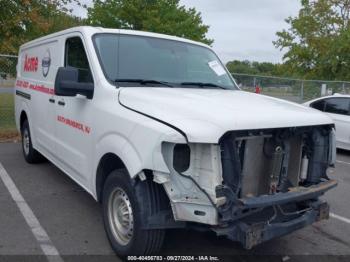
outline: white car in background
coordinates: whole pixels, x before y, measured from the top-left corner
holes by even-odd
[[[335,94],[335,95],[319,98],[308,102],[303,105],[305,105],[324,112],[328,115],[334,120],[336,128],[336,132],[337,148],[348,150],[350,150],[350,95]]]

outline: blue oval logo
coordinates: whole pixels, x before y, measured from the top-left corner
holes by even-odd
[[[47,50],[42,60],[42,73],[45,78],[48,75],[51,63],[51,59],[50,52],[51,51]]]

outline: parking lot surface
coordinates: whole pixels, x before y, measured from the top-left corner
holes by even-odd
[[[62,258],[71,255],[108,255],[116,261],[120,259],[114,256],[104,232],[100,206],[93,198],[61,171],[49,162],[35,165],[28,165],[22,156],[21,147],[19,143],[1,143],[0,148],[0,163],[23,198],[23,201],[15,201],[4,181],[0,178],[0,255],[40,255],[44,255],[42,244],[38,239],[35,228],[29,226],[22,209],[18,207],[25,202],[49,238],[52,245]],[[239,245],[224,238],[219,238],[213,233],[204,233],[187,230],[169,230],[166,237],[164,248],[161,255],[210,255],[214,256],[239,255],[273,255],[281,258],[281,261],[287,261],[288,256],[299,255],[345,255],[344,259],[350,258],[350,152],[338,152],[336,169],[331,175],[339,182],[338,187],[329,192],[324,196],[331,206],[331,218],[295,232],[287,236],[267,242],[249,251],[243,250]],[[319,257],[316,261],[321,261]]]

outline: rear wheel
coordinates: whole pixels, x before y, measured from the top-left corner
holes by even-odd
[[[33,148],[32,143],[31,135],[28,121],[26,120],[25,120],[22,125],[21,131],[22,141],[22,149],[25,160],[29,163],[36,163],[43,162],[45,159],[38,151]]]
[[[103,196],[103,215],[105,228],[107,235],[112,247],[117,254],[121,256],[136,255],[150,255],[158,252],[161,248],[163,242],[165,231],[160,229],[148,230],[143,228],[143,223],[150,215],[159,211],[160,205],[160,201],[156,199],[157,195],[154,187],[150,187],[148,182],[138,182],[143,184],[142,195],[138,194],[135,189],[127,172],[118,170],[111,173],[108,177],[104,185]]]

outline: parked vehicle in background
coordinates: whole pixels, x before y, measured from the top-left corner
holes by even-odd
[[[350,95],[335,94],[335,95],[323,97],[321,98],[315,99],[304,104],[305,105],[323,112],[332,118],[335,123],[336,128],[336,132],[337,148],[348,150],[350,150]]]
[[[328,217],[330,206],[320,196],[338,184],[327,176],[329,167],[335,164],[335,144],[334,125],[331,119],[324,114],[297,104],[239,90],[229,73],[212,49],[206,45],[177,37],[137,31],[84,27],[77,27],[37,39],[21,46],[19,54],[15,106],[17,127],[21,131],[24,158],[30,163],[41,161],[44,155],[79,184],[98,201],[102,202],[105,230],[115,252],[120,255],[156,254],[162,245],[166,228],[187,228],[210,230],[239,242],[247,249],[265,241],[284,235]]]

